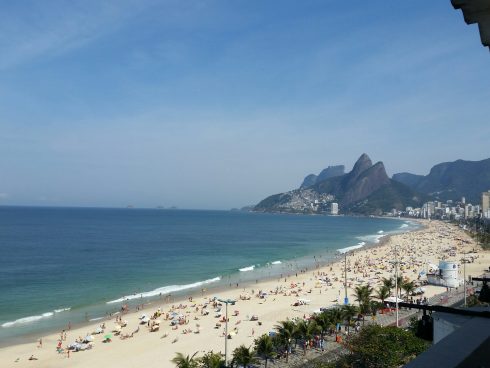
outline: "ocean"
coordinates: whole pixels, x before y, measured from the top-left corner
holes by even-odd
[[[8,207],[0,207],[0,340],[4,343],[20,342],[24,337],[64,329],[68,323],[75,324],[102,319],[109,313],[117,312],[124,303],[133,304],[153,301],[167,295],[182,296],[199,293],[201,289],[216,289],[231,284],[253,282],[258,279],[276,276],[335,259],[341,252],[358,248],[378,241],[384,235],[413,229],[417,224],[397,219],[336,216],[311,216],[218,211],[139,209]]]

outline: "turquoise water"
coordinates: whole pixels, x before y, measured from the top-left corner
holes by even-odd
[[[70,320],[73,325],[86,320],[95,320],[119,309],[125,300],[130,303],[139,303],[170,294],[183,295],[236,282],[240,283],[292,271],[318,261],[324,262],[339,255],[337,250],[374,241],[384,234],[406,230],[415,225],[391,219],[343,217],[282,215],[218,211],[62,208],[0,207],[0,338],[12,341],[15,337],[64,328]]]

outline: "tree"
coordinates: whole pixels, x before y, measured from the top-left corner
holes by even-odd
[[[185,356],[181,353],[177,352],[175,357],[171,360],[178,368],[196,368],[198,367],[198,363],[196,359],[194,359],[194,358],[197,353],[196,351],[192,356],[186,355],[188,356]]]
[[[389,297],[390,295],[390,289],[388,286],[384,285],[380,287],[379,287],[377,291],[376,292],[376,298],[380,300],[384,304],[385,299]]]
[[[394,282],[392,278],[383,278],[382,280],[383,286],[387,288],[389,292],[390,295],[391,293],[391,289],[395,288],[394,287]]]
[[[321,327],[317,325],[316,321],[314,320],[304,321],[306,320],[300,320],[296,325],[296,333],[298,337],[302,340],[303,344],[304,355],[305,353],[306,355],[306,342],[312,338],[313,336],[321,331]]]
[[[338,331],[336,327],[338,323],[339,324],[343,322],[343,317],[342,312],[340,308],[332,308],[334,309],[330,309],[326,312],[330,321],[330,325],[335,329],[335,337],[337,341]]]
[[[402,287],[404,283],[403,275],[402,277],[400,274],[397,278],[397,294],[396,296],[398,299],[401,293]]]
[[[287,320],[285,321],[280,321],[279,324],[274,327],[278,333],[278,338],[281,343],[286,349],[286,362],[288,362],[288,359],[291,348],[291,340],[294,336],[295,328],[295,324],[291,320]]]
[[[299,339],[303,340],[303,349],[305,355],[306,353],[306,348],[304,343],[308,338],[308,332],[309,334],[308,328],[308,324],[305,320],[300,320],[296,325],[296,330],[295,328],[296,335]]]
[[[315,320],[321,335],[322,340],[327,330],[331,327],[331,323],[330,319],[328,315],[324,310],[323,312],[316,315],[314,317]]]
[[[267,368],[267,364],[269,359],[274,358],[275,356],[274,348],[272,339],[269,335],[265,334],[256,339],[255,342],[255,349],[257,353],[257,355],[263,359],[264,359],[265,363],[265,368]]]
[[[356,367],[383,367],[390,368],[399,367],[407,363],[427,348],[428,344],[415,336],[411,332],[391,326],[386,327],[382,327],[378,325],[370,325],[363,328],[359,334],[354,336],[348,343],[348,348],[351,353],[345,357],[349,360],[348,366],[353,366],[354,362]]]
[[[407,281],[402,284],[402,289],[405,291],[407,299],[410,295],[415,289],[415,283],[414,285],[413,281]]]
[[[347,327],[347,331],[349,331],[349,329],[352,319],[358,314],[358,310],[356,306],[352,305],[343,305],[341,309],[343,318],[346,322]]]
[[[355,289],[355,293],[356,301],[358,301],[360,310],[363,314],[367,313],[369,309],[369,301],[370,303],[372,297],[373,289],[371,286],[367,285],[360,285],[362,286],[357,286]]]
[[[480,294],[478,298],[479,301],[485,303],[489,303],[490,301],[490,289],[487,283],[487,281],[484,281],[482,286],[481,289]]]
[[[257,362],[254,351],[244,345],[240,345],[240,346],[236,348],[233,352],[233,358],[232,360],[233,364],[241,365],[245,368],[249,367],[252,364]]]
[[[219,368],[224,367],[225,362],[220,353],[215,353],[211,351],[207,353],[201,358],[197,360],[200,362],[199,368]]]
[[[381,302],[372,300],[369,304],[369,309],[373,316],[377,316],[376,315],[379,309],[383,308],[384,305]]]

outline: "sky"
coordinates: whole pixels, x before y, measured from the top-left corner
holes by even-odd
[[[458,159],[479,160],[490,157],[490,51],[481,45],[477,26],[465,25],[461,11],[454,10],[449,0],[374,1],[205,0],[25,1],[0,1],[0,205],[88,206],[121,207],[131,204],[137,207],[176,206],[180,208],[223,209],[254,204],[269,195],[297,188],[306,174],[317,173],[329,165],[344,164],[349,171],[360,154],[367,153],[374,162],[383,161],[389,175],[402,171],[426,175],[434,164]]]

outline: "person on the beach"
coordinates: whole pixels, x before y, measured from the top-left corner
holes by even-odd
[[[42,348],[42,338],[39,339],[39,343],[38,347],[41,348]]]

